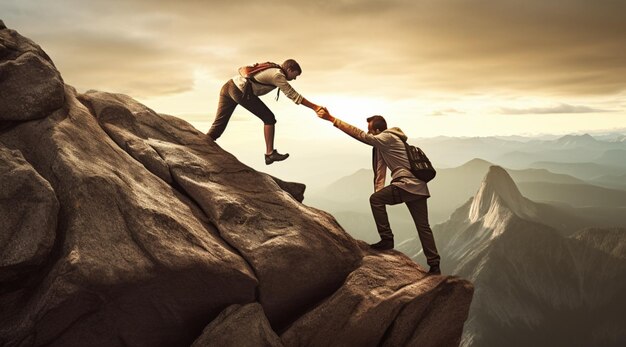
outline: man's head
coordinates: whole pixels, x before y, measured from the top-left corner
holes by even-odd
[[[287,80],[292,81],[290,80],[295,80],[302,72],[302,70],[299,64],[293,59],[286,59],[281,66],[284,71],[285,71]]]
[[[368,127],[368,133],[371,134],[376,135],[387,129],[387,124],[385,120],[382,116],[378,115],[375,115],[368,118],[367,117]]]

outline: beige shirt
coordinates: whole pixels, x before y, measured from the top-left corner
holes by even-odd
[[[262,84],[251,82],[253,94],[257,96],[265,95],[273,90],[277,87],[289,98],[297,104],[301,103],[303,98],[288,82],[283,72],[278,68],[269,68],[254,75],[255,79]],[[243,90],[246,80],[243,76],[238,75],[232,78],[232,79],[237,87],[243,92]]]
[[[385,186],[386,171],[387,167],[391,170],[391,174],[393,182],[391,184],[403,189],[408,192],[416,195],[431,196],[426,183],[414,177],[410,170],[410,165],[403,140],[408,139],[400,128],[390,128],[377,135],[368,134],[360,129],[338,119],[334,120],[333,125],[354,138],[366,144],[373,146],[376,150],[376,156],[373,163],[375,172],[374,179],[374,189],[376,193]]]

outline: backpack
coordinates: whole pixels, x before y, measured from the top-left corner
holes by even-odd
[[[422,181],[427,182],[431,181],[436,175],[436,171],[432,165],[430,161],[424,152],[418,147],[409,144],[399,136],[397,134],[393,134],[399,137],[404,144],[406,150],[411,172],[416,178]]]
[[[257,81],[254,77],[257,73],[261,72],[270,68],[278,68],[286,74],[280,65],[270,62],[266,62],[262,63],[256,63],[252,65],[240,67],[238,70],[239,74],[247,80],[244,87],[243,95],[244,99],[248,99],[252,92],[252,87],[250,81],[263,85],[268,86],[274,86],[269,84],[268,84]],[[276,101],[279,97],[279,89],[277,92]]]

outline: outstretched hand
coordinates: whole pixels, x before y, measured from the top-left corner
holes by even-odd
[[[331,115],[326,107],[322,107],[320,106],[316,111],[317,114],[319,118],[333,122],[334,121],[334,117]]]

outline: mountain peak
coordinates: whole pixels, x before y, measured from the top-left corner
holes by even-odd
[[[556,140],[556,143],[563,145],[580,145],[592,143],[597,143],[598,141],[591,135],[587,133],[580,135],[569,134],[571,135],[566,135]]]
[[[461,166],[461,167],[468,168],[479,168],[488,167],[492,165],[494,165],[493,164],[483,159],[479,158],[474,158],[462,165]]]
[[[493,227],[501,220],[512,213],[521,217],[533,217],[536,213],[536,209],[533,203],[524,197],[520,192],[517,186],[506,170],[499,166],[491,166],[487,174],[483,180],[480,188],[473,200],[469,214],[470,221],[473,222],[483,219],[486,227]]]

